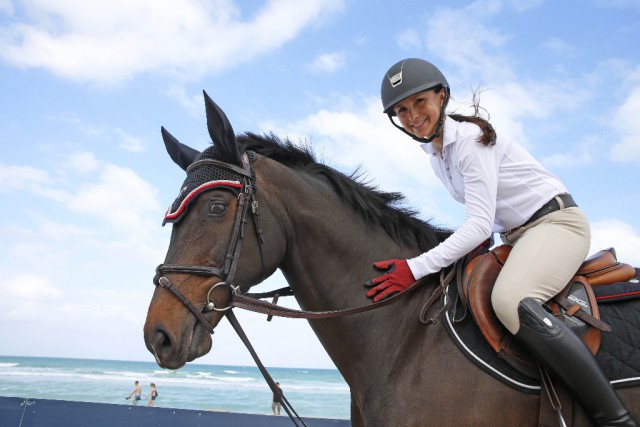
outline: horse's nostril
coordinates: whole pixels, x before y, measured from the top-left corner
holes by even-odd
[[[168,333],[160,326],[156,327],[153,333],[153,338],[154,348],[158,349],[164,349],[172,347],[172,340]]]
[[[146,341],[149,349],[155,356],[159,364],[162,361],[167,359],[173,351],[174,345],[173,341],[170,335],[162,325],[156,325],[148,336]]]

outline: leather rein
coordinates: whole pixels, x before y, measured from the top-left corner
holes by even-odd
[[[227,163],[210,159],[197,161],[191,166],[199,166],[204,162],[232,170],[242,176],[242,188],[237,197],[238,207],[227,254],[222,268],[209,266],[198,266],[178,264],[161,264],[157,267],[153,283],[169,291],[189,309],[210,334],[214,334],[214,328],[204,314],[211,311],[224,312],[236,332],[249,351],[262,374],[273,393],[281,396],[285,410],[295,425],[299,425],[295,418],[305,427],[307,426],[291,406],[285,396],[277,390],[274,381],[263,365],[231,308],[236,307],[268,315],[268,321],[273,316],[292,318],[317,319],[332,318],[375,310],[396,301],[426,282],[429,276],[419,280],[405,290],[379,302],[347,309],[327,311],[309,311],[292,309],[275,304],[279,297],[293,295],[293,290],[288,287],[265,293],[243,293],[241,287],[235,284],[234,279],[245,233],[245,228],[250,205],[261,256],[261,281],[265,278],[263,238],[259,220],[259,204],[255,196],[255,189],[252,184],[253,172],[248,155],[243,153],[243,168]],[[164,275],[168,273],[186,274],[200,276],[217,277],[223,280],[210,287],[204,308],[200,310]],[[422,309],[420,320],[426,324],[436,323],[442,314],[448,307],[448,302],[430,318],[424,317],[435,302],[446,292],[446,288],[452,279],[453,268],[447,275],[443,269],[440,278],[440,283]],[[212,292],[219,287],[227,289],[227,306],[217,307],[211,296]],[[272,303],[260,299],[273,297]]]

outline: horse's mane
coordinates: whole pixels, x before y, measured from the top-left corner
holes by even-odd
[[[287,138],[282,139],[273,134],[260,135],[253,133],[246,133],[238,136],[237,140],[241,150],[250,150],[269,158],[293,169],[304,171],[311,175],[325,178],[333,187],[338,195],[347,202],[358,212],[362,215],[368,225],[376,225],[382,227],[393,239],[404,244],[413,245],[417,244],[422,251],[426,251],[434,247],[448,236],[452,231],[437,227],[418,218],[415,211],[402,205],[405,196],[398,192],[384,192],[368,182],[364,182],[359,168],[350,175],[346,175],[324,164],[317,161],[309,143],[295,144]]]

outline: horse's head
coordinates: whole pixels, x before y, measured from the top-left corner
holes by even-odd
[[[211,350],[213,329],[225,314],[231,294],[236,287],[246,290],[272,273],[277,267],[273,254],[279,252],[271,250],[266,256],[261,242],[269,234],[263,235],[259,221],[260,205],[256,196],[256,175],[251,163],[258,157],[253,152],[243,152],[238,146],[234,132],[225,114],[205,93],[207,124],[213,145],[201,153],[179,142],[163,128],[162,133],[166,148],[172,159],[188,173],[177,198],[165,215],[164,222],[173,223],[171,240],[164,264],[159,265],[154,281],[156,288],[148,312],[144,328],[145,344],[160,366],[175,369]]]

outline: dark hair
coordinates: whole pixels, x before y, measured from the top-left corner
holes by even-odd
[[[492,125],[488,121],[488,120],[481,117],[481,110],[487,113],[488,117],[488,112],[482,107],[480,107],[480,91],[476,90],[473,94],[472,103],[472,107],[474,111],[473,115],[449,114],[449,117],[459,122],[470,122],[480,127],[482,133],[477,142],[478,142],[486,146],[491,146],[496,144],[496,133]]]

